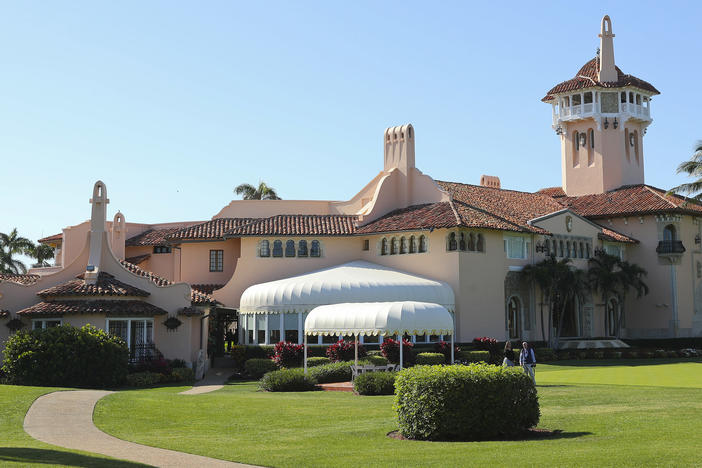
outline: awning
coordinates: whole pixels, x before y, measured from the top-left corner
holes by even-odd
[[[347,303],[413,301],[438,304],[451,311],[455,310],[453,289],[445,282],[428,279],[417,275],[392,269],[388,267],[364,261],[355,261],[344,264],[289,278],[253,285],[245,290],[240,299],[240,313],[245,314],[268,313],[287,313],[308,312],[320,305]]]
[[[346,303],[318,306],[309,313],[304,323],[304,334],[309,335],[391,335],[406,334],[420,335],[427,334],[431,335],[452,334],[453,330],[453,319],[451,313],[444,307],[438,304],[412,301],[396,302]]]

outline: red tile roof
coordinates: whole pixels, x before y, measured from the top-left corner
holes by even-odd
[[[560,83],[547,92],[546,96],[541,100],[545,102],[553,99],[556,94],[568,92],[580,89],[595,87],[610,88],[617,88],[627,86],[633,86],[649,92],[655,95],[660,93],[654,86],[647,82],[634,76],[625,74],[617,67],[615,67],[618,75],[617,81],[613,82],[602,82],[598,81],[599,65],[599,60],[595,58],[586,63],[578,72],[574,78]]]
[[[142,254],[144,255],[140,255],[131,257],[127,257],[125,260],[126,262],[131,263],[135,265],[138,265],[143,262],[149,258],[150,258],[151,254]]]
[[[39,280],[40,276],[35,274],[8,274],[0,273],[0,281],[4,281],[27,285],[35,284]]]
[[[144,270],[137,266],[123,260],[119,262],[127,269],[138,276],[147,278],[159,286],[167,286],[175,283],[158,276],[151,272]],[[191,303],[194,305],[213,305],[217,303],[212,297],[197,290],[191,287]]]
[[[114,276],[105,272],[99,272],[96,284],[87,284],[82,275],[76,279],[38,292],[37,294],[42,297],[81,296],[114,296],[127,297],[131,296],[140,297],[148,297],[150,293],[122,282],[114,278]]]
[[[676,195],[666,195],[666,191],[646,185],[635,185],[624,187],[600,194],[585,195],[576,197],[564,197],[557,200],[580,215],[590,218],[604,218],[618,216],[638,216],[668,212],[677,212],[683,214],[702,215],[702,205],[692,200]]]
[[[213,291],[220,289],[225,285],[223,284],[193,284],[192,283],[191,288],[196,290],[204,294],[206,294],[211,295]]]
[[[42,238],[37,241],[39,243],[54,243],[58,241],[62,241],[63,237],[63,233],[58,233],[60,234],[57,234]]]
[[[631,237],[608,228],[602,226],[602,232],[598,234],[598,238],[602,240],[613,242],[618,242],[635,244],[640,242],[639,241]]]
[[[351,235],[356,232],[357,215],[306,215],[298,214],[296,215],[278,215],[267,218],[255,220],[247,224],[243,224],[226,232],[227,237],[282,235],[280,236],[326,236]]]
[[[125,246],[141,246],[164,245],[168,244],[167,238],[183,228],[166,228],[164,229],[150,229],[143,232],[130,238],[125,241]]]
[[[418,230],[425,230],[435,228],[446,228],[458,226],[460,223],[460,219],[449,202],[417,205],[406,208],[395,210],[358,228],[356,233],[363,234]]]
[[[204,315],[204,311],[201,309],[194,307],[185,307],[178,311],[178,315],[188,316],[188,317]]]
[[[128,316],[146,316],[167,315],[166,311],[152,304],[138,300],[69,300],[65,301],[53,301],[41,302],[17,312],[18,315],[25,316],[49,316],[53,317],[67,315],[90,314],[104,314],[111,317]]]
[[[173,242],[188,240],[223,240],[226,232],[242,225],[258,220],[258,218],[219,218],[178,230],[168,237]]]
[[[537,191],[537,193],[547,195],[555,198],[559,197],[563,197],[566,196],[566,195],[562,187],[558,186],[560,187],[551,187],[543,188]]]

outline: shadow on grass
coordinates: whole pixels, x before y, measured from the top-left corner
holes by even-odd
[[[441,440],[423,441],[426,442],[483,442],[506,441],[519,441],[542,440],[573,439],[593,434],[590,432],[566,432],[559,430],[551,430],[539,428],[532,428],[520,434],[507,437],[491,437],[483,439],[473,440]],[[397,431],[392,431],[387,434],[388,437],[398,440],[413,440],[404,437]]]
[[[671,364],[684,363],[702,363],[702,358],[662,358],[658,359],[590,359],[576,360],[550,361],[545,364],[566,367],[596,367],[625,366],[632,367]]]
[[[0,447],[0,464],[15,463],[23,465],[34,464],[60,465],[74,467],[96,467],[119,468],[125,468],[148,467],[149,465],[125,461],[113,460],[85,455],[48,449],[23,448],[19,447]]]

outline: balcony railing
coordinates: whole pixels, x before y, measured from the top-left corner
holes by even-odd
[[[683,254],[686,250],[681,240],[664,240],[659,242],[656,251],[659,255],[679,255]]]
[[[600,113],[598,106],[592,103],[583,104],[561,107],[554,115],[554,121],[560,120],[575,120],[591,116]],[[620,112],[628,114],[646,119],[650,118],[650,108],[642,105],[631,103],[619,103],[620,108]]]

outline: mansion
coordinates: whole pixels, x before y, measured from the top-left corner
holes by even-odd
[[[603,17],[600,30],[600,51],[571,78],[555,85],[542,100],[551,106],[551,124],[561,143],[562,184],[533,193],[502,188],[498,176],[480,176],[480,184],[435,180],[415,167],[415,130],[411,124],[386,129],[382,136],[383,168],[349,201],[233,200],[208,220],[155,224],[131,223],[119,212],[107,218],[107,187],[98,181],[93,188],[91,219],[39,241],[56,248],[55,266],[31,270],[29,275],[0,275],[0,325],[15,323],[13,327],[0,326],[0,343],[5,341],[12,328],[91,323],[124,337],[130,347],[152,342],[168,357],[194,362],[207,341],[206,322],[213,308],[233,309],[239,313],[238,342],[249,344],[271,344],[282,340],[302,342],[305,316],[315,306],[339,302],[421,301],[440,304],[453,313],[455,340],[462,343],[481,336],[541,341],[541,291],[521,278],[520,270],[551,255],[571,259],[574,267],[586,270],[590,257],[603,251],[644,267],[650,294],[639,298],[629,293],[625,303],[595,294],[566,306],[562,336],[569,338],[613,337],[618,333],[617,318],[622,307],[622,338],[658,338],[702,335],[702,206],[644,183],[644,138],[652,116],[651,101],[659,93],[652,84],[625,73],[615,65],[611,19]],[[413,335],[412,339],[422,344],[446,338],[438,335]],[[316,344],[336,341],[336,337],[314,336]],[[365,343],[378,343],[379,337],[363,336]]]

